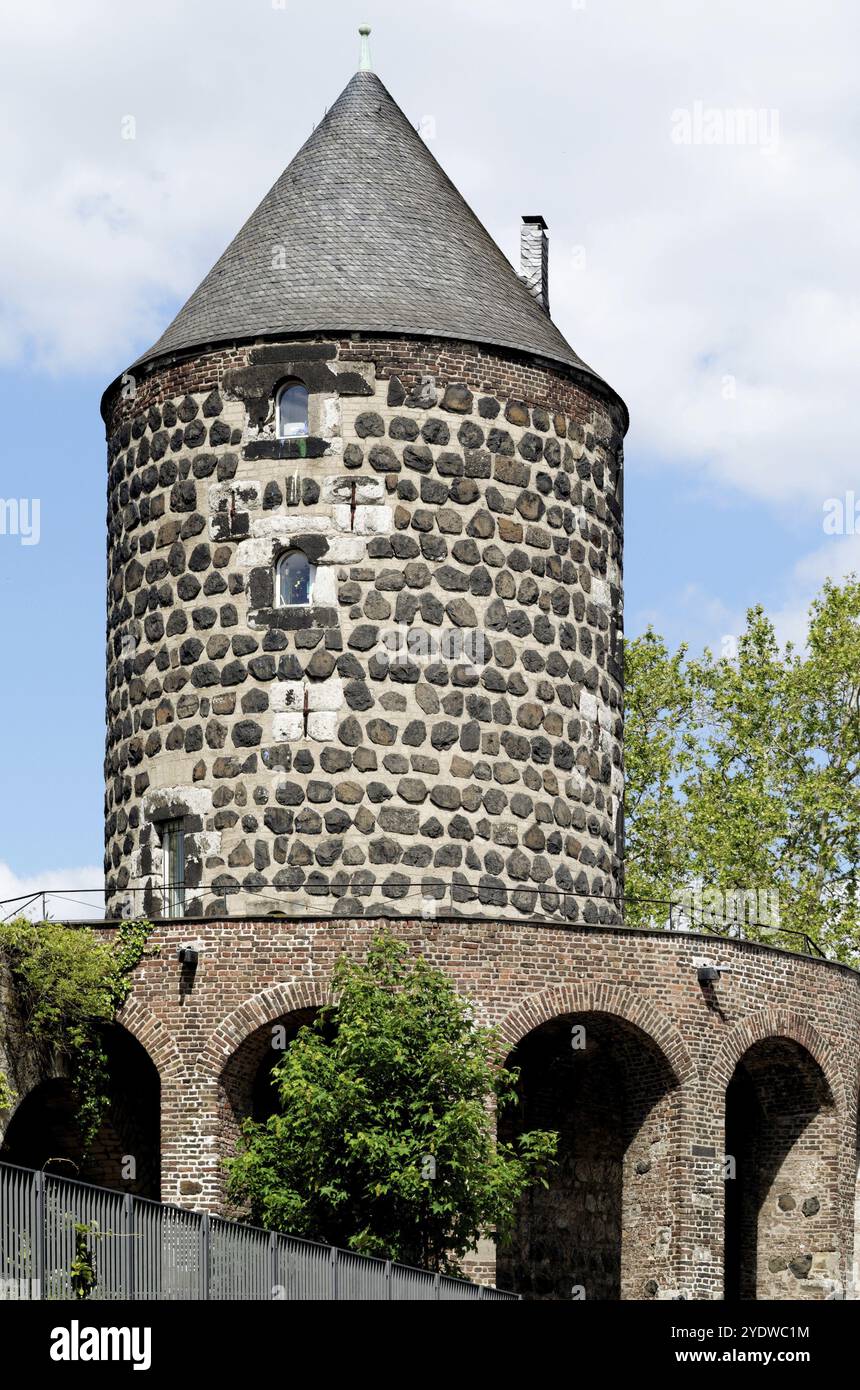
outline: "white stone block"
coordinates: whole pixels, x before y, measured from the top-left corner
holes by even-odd
[[[298,514],[269,516],[254,519],[250,525],[251,539],[288,539],[300,534],[308,534],[329,535],[335,532],[335,524],[333,518],[329,515],[302,512]]]
[[[259,518],[251,523],[252,538],[239,542],[235,554],[236,566],[243,569],[273,565],[278,551],[289,544],[297,535],[318,534],[326,536],[328,548],[318,561],[318,576],[323,567],[331,565],[360,563],[365,557],[365,540],[359,535],[344,535],[335,531],[330,517],[301,516]],[[334,602],[335,594],[333,589],[323,601]],[[217,521],[210,521],[210,533],[214,534]]]
[[[216,483],[210,486],[208,491],[209,511],[214,514],[229,512],[234,506],[236,511],[243,512],[261,509],[262,484],[259,480],[244,479],[230,482]]]
[[[280,714],[301,711],[303,707],[304,685],[303,681],[289,681],[279,683],[273,687],[271,694],[271,707],[274,712]]]
[[[302,713],[276,714],[273,719],[273,742],[280,742],[297,741],[303,737],[304,729],[304,719]]]
[[[335,571],[330,564],[321,564],[317,568],[313,583],[312,600],[314,604],[337,604],[337,581]]]
[[[333,712],[316,712],[308,715],[308,736],[315,741],[331,741],[336,737],[337,725],[337,714]]]
[[[340,534],[332,536],[329,540],[329,545],[325,556],[321,557],[320,567],[327,565],[360,563],[365,557],[365,542],[361,536]]]
[[[307,684],[308,709],[315,711],[329,711],[336,712],[342,709],[344,703],[343,684],[341,678],[334,677],[324,681]]]
[[[583,689],[580,694],[579,711],[583,718],[593,721],[597,719],[598,709],[596,697],[589,691]]]
[[[149,819],[176,803],[184,807],[188,813],[196,814],[202,817],[211,809],[212,797],[212,790],[199,784],[194,785],[178,785],[149,790],[144,799],[144,815]]]
[[[197,847],[197,859],[204,860],[210,856],[220,853],[222,836],[220,831],[204,831],[195,836]]]
[[[264,567],[272,564],[278,547],[278,538],[259,538],[252,540],[246,540],[239,543],[235,553],[235,564],[241,570],[246,570],[257,567]],[[210,534],[217,523],[210,520]]]
[[[377,478],[356,478],[348,476],[341,476],[323,479],[321,497],[324,503],[352,505],[354,487],[355,491],[355,501],[357,505],[368,505],[379,504],[384,501],[386,493],[384,482]]]
[[[394,529],[393,508],[378,506],[357,506],[355,513],[352,529],[355,534],[370,536],[391,534]]]
[[[326,395],[323,399],[321,417],[321,432],[327,438],[340,434],[340,423],[341,417],[338,397]]]

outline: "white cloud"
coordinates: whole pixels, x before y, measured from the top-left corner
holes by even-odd
[[[103,882],[103,870],[101,866],[45,870],[33,875],[19,875],[7,864],[0,860],[0,919],[22,915],[34,920],[42,920],[43,902],[41,894],[45,893],[45,910],[49,918],[56,920],[94,920],[103,916],[103,898],[97,890]]]
[[[852,536],[828,537],[818,548],[803,555],[779,581],[777,602],[763,605],[773,625],[778,642],[783,646],[790,641],[797,650],[805,646],[811,604],[820,593],[826,579],[840,584],[850,575],[860,575],[860,534]],[[680,629],[692,653],[696,654],[709,647],[715,655],[720,655],[725,639],[736,640],[746,628],[746,612],[728,607],[720,597],[709,593],[702,585],[690,583],[671,595],[673,602],[671,609],[654,609],[637,613],[630,635],[635,636],[650,624],[659,632],[675,633]]]
[[[515,0],[480,0],[467,8],[448,0],[406,17],[400,0],[378,0],[372,43],[377,69],[416,124],[429,112],[439,128],[431,147],[513,256],[519,213],[543,209],[551,222],[553,314],[578,351],[619,388],[632,409],[631,450],[648,454],[653,466],[683,467],[777,508],[800,502],[811,506],[857,477],[852,402],[860,338],[854,233],[860,217],[860,183],[852,147],[856,125],[855,53],[859,12],[850,0],[838,0],[823,14],[804,0],[726,0],[722,3],[621,0],[524,8]],[[59,370],[94,369],[111,378],[166,326],[168,309],[191,291],[346,82],[357,61],[359,9],[353,0],[334,0],[317,10],[210,0],[205,9],[155,0],[145,7],[119,7],[102,0],[47,1],[39,7],[13,0],[5,14],[7,75],[0,103],[11,135],[0,176],[0,196],[8,213],[0,225],[0,362],[28,355]],[[776,149],[673,144],[672,113],[699,103],[720,109],[778,112],[780,140]],[[535,83],[525,98],[521,51]],[[586,248],[584,269],[571,263],[575,246]],[[127,116],[135,120],[135,139],[121,138]],[[734,398],[726,399],[726,376],[737,384]]]
[[[828,538],[819,548],[803,556],[795,565],[785,585],[785,599],[781,606],[771,614],[779,641],[784,642],[790,640],[798,647],[802,647],[805,641],[809,608],[813,599],[820,591],[826,578],[839,583],[850,574],[860,575],[860,535]]]

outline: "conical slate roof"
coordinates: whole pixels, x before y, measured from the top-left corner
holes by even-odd
[[[375,73],[360,70],[158,341],[138,361],[226,340],[340,330],[447,337],[525,351],[590,372],[533,297]]]

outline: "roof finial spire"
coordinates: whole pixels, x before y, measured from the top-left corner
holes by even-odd
[[[371,28],[369,24],[364,24],[359,27],[359,33],[361,37],[361,53],[359,71],[372,71],[372,64],[370,50],[369,36],[371,32]]]

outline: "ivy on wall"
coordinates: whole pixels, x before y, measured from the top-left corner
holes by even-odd
[[[105,1029],[113,1022],[131,990],[133,971],[145,956],[157,953],[147,944],[152,927],[146,918],[125,920],[109,942],[92,929],[49,922],[35,923],[22,919],[0,925],[0,961],[7,967],[13,988],[13,1004],[23,1036],[52,1057],[65,1058],[76,1094],[78,1123],[85,1153],[96,1137],[109,1103]],[[0,1111],[15,1102],[6,1077],[0,1072]]]
[[[0,1113],[9,1110],[15,1103],[17,1099],[17,1094],[10,1086],[7,1074],[0,1068]]]

